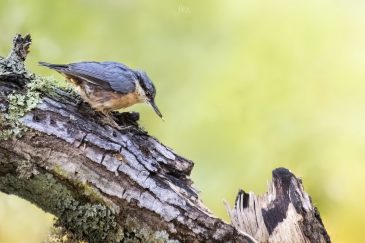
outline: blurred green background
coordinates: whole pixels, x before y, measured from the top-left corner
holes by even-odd
[[[179,153],[195,161],[192,177],[205,203],[216,215],[228,219],[222,202],[224,198],[232,203],[238,188],[263,193],[271,176],[271,170],[280,166],[287,167],[303,179],[305,187],[320,210],[324,223],[334,242],[364,242],[365,212],[365,162],[365,2],[352,0],[264,1],[244,0],[209,1],[163,0],[154,1],[110,0],[66,0],[60,1],[38,0],[0,0],[0,55],[7,55],[14,33],[31,33],[34,41],[26,65],[35,73],[54,76],[61,81],[60,76],[36,65],[39,60],[57,63],[64,63],[85,60],[114,60],[147,71],[157,87],[157,102],[167,121],[162,122],[148,106],[140,105],[132,108],[141,112],[141,124],[152,134]],[[40,242],[45,238],[52,223],[52,216],[44,213],[29,203],[16,197],[0,194],[0,243]]]

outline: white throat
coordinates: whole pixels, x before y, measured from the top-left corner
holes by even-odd
[[[137,94],[140,101],[145,103],[149,103],[149,99],[146,96],[145,92],[141,86],[139,82],[139,80],[136,81],[136,86],[135,91]]]

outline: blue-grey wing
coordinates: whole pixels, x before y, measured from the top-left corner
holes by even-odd
[[[69,64],[67,70],[63,71],[67,74],[76,76],[81,78],[86,81],[110,90],[115,91],[121,93],[129,93],[135,91],[135,81],[137,78],[134,71],[126,66],[122,64],[114,62],[82,62],[76,63]]]

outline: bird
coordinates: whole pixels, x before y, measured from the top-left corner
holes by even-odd
[[[74,85],[77,92],[83,100],[90,104],[93,109],[100,112],[106,116],[112,111],[123,109],[138,103],[146,103],[151,105],[157,115],[163,120],[163,117],[155,102],[156,89],[153,83],[146,73],[146,72],[132,69],[122,63],[114,62],[106,62],[85,61],[67,64],[53,64],[45,62],[39,62],[40,65],[56,71],[64,76],[68,82]]]

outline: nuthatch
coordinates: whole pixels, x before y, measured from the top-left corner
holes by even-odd
[[[51,64],[43,62],[39,62],[40,65],[45,66],[58,72],[65,76],[68,81],[75,85],[78,92],[83,99],[90,104],[92,108],[103,113],[104,115],[108,115],[109,111],[117,110],[131,106],[137,103],[146,103],[151,105],[158,116],[162,118],[162,115],[155,103],[154,99],[156,94],[156,90],[154,85],[145,72],[141,71],[137,71],[130,68],[123,64],[115,62],[83,62],[67,64]]]

